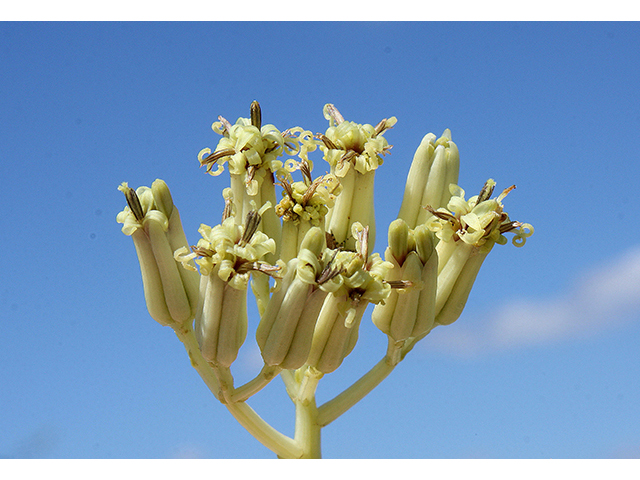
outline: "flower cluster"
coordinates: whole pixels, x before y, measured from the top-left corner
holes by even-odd
[[[125,182],[120,187],[128,204],[117,217],[123,232],[133,238],[141,269],[146,302],[151,316],[161,324],[172,327],[189,346],[192,362],[198,369],[202,360],[214,374],[200,372],[219,399],[228,405],[243,402],[280,372],[297,409],[303,413],[295,418],[307,426],[296,430],[296,437],[317,431],[327,423],[369,392],[432,328],[453,323],[460,317],[483,262],[494,246],[507,244],[506,233],[513,234],[513,244],[521,247],[533,232],[532,225],[511,220],[502,202],[515,185],[492,198],[496,182],[490,178],[477,195],[465,200],[465,191],[458,185],[460,155],[448,129],[438,138],[432,132],[424,136],[412,160],[397,219],[390,223],[384,257],[374,252],[376,230],[373,195],[376,174],[391,147],[384,135],[396,124],[396,117],[385,118],[375,125],[346,121],[333,104],[325,105],[323,112],[330,126],[321,134],[295,126],[282,131],[270,124],[263,125],[260,105],[253,101],[248,118],[240,117],[233,125],[222,116],[211,128],[222,137],[214,149],[204,148],[198,155],[198,162],[214,177],[228,169],[230,186],[223,190],[225,205],[220,225],[200,225],[197,245],[189,246],[168,188],[162,179],[133,191]],[[373,304],[372,323],[389,339],[385,360],[322,410],[315,407],[314,392],[319,378],[338,369],[357,344],[362,319],[368,306]],[[247,296],[249,284],[255,297],[259,318],[254,336],[265,365],[259,375],[240,389],[234,388],[230,370],[249,332]],[[302,447],[296,440],[283,440],[244,409],[232,410],[240,422],[248,422],[248,429],[282,455],[296,456]],[[314,177],[311,153],[320,151],[330,171]]]
[[[336,176],[332,174],[327,174],[314,180],[311,175],[311,171],[308,162],[304,161],[295,166],[303,173],[303,180],[294,182],[282,174],[281,183],[283,190],[283,197],[275,208],[277,215],[281,217],[283,222],[292,222],[296,224],[307,222],[314,226],[324,226],[324,219],[330,209],[334,205],[336,198],[341,192],[342,187]]]
[[[198,156],[201,165],[206,166],[208,173],[214,176],[220,175],[224,170],[224,164],[228,163],[230,175],[242,176],[248,195],[255,196],[258,192],[266,172],[276,172],[283,168],[282,162],[278,159],[283,153],[292,154],[298,150],[298,140],[291,136],[292,131],[282,133],[275,126],[270,124],[262,126],[261,114],[258,102],[253,102],[251,109],[251,118],[239,118],[235,125],[231,125],[225,118],[219,116],[219,121],[213,123],[212,128],[215,132],[223,136],[212,154],[209,148],[202,149]]]

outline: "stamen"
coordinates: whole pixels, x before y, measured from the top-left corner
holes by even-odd
[[[489,179],[484,185],[481,190],[478,196],[476,204],[479,204],[484,201],[490,198],[494,190],[496,184],[493,179]]]
[[[498,202],[501,202],[502,199],[505,198],[508,193],[516,188],[516,185],[512,185],[504,190],[497,199]]]
[[[393,281],[384,281],[393,289],[405,289],[414,286],[414,283],[410,281],[400,280],[397,280]]]
[[[272,146],[267,147],[264,152],[265,155],[276,150],[280,147],[277,143],[276,144],[275,142],[270,145]]]
[[[284,146],[286,147],[294,153],[297,153],[299,147],[293,142],[292,141],[288,141],[286,140],[294,138],[295,134],[295,133],[292,128],[289,128],[282,132],[281,133],[281,134],[284,140]]]
[[[338,125],[344,122],[344,118],[333,104],[327,104],[325,108],[326,108],[326,112]]]
[[[512,221],[512,222],[501,224],[499,228],[499,232],[502,234],[513,230],[518,229],[522,226],[522,223],[517,221]]]
[[[201,247],[196,246],[192,246],[190,247],[192,251],[192,252],[201,257],[211,257],[216,253],[212,250]]]
[[[293,195],[293,190],[291,184],[288,179],[284,175],[280,175],[280,173],[275,174],[279,180],[278,182],[274,182],[276,183],[282,187],[286,195],[292,200],[294,200]]]
[[[236,274],[244,274],[253,271],[258,271],[266,274],[273,277],[278,278],[275,274],[282,268],[279,266],[273,266],[263,262],[256,262],[242,261],[236,265],[234,269]]]
[[[274,278],[281,278],[280,276],[276,275],[282,268],[281,266],[275,266],[262,262],[256,262],[258,263],[258,267],[256,270],[266,274]]]
[[[367,226],[362,229],[356,232],[356,239],[358,243],[358,255],[366,262],[368,258],[368,246],[369,226]]]
[[[382,119],[374,128],[374,133],[372,136],[372,138],[374,138],[385,130],[385,127],[387,119]]]
[[[231,129],[231,125],[229,121],[223,117],[222,116],[218,116],[218,119],[221,123],[224,128],[223,129],[223,134],[226,132],[227,135],[229,135]]]
[[[287,128],[287,129],[281,132],[282,137],[285,138],[290,138],[294,136],[294,133],[291,131],[294,129],[290,128]]]
[[[457,220],[455,216],[447,212],[443,212],[435,210],[429,205],[422,207],[438,218],[446,221],[450,223],[451,223],[454,228],[457,226]]]
[[[233,205],[232,201],[230,197],[225,197],[225,205],[223,211],[222,218],[222,222],[223,222],[228,218],[232,216],[233,212]]]
[[[336,250],[333,255],[330,261],[327,263],[319,276],[315,281],[320,285],[321,285],[329,281],[334,278],[338,275],[343,271],[343,266],[334,267],[333,263],[338,253],[338,250]]]
[[[299,169],[303,175],[306,184],[307,183],[308,184],[312,182],[311,171],[309,164],[307,160],[303,159],[299,164]]]
[[[236,153],[234,149],[230,148],[220,150],[212,153],[200,161],[201,166],[207,165],[206,171],[209,172],[215,163],[220,159],[227,156],[233,155]]]
[[[250,185],[253,180],[258,169],[258,165],[249,165],[246,169],[246,176],[245,183],[247,187]]]
[[[337,161],[338,166],[342,166],[345,162],[349,162],[359,154],[354,150],[348,150],[350,151],[345,152],[338,162]]]
[[[394,121],[389,122],[389,120],[385,118],[385,119],[381,120],[374,128],[375,132],[372,136],[372,139],[376,137],[387,130],[393,128]]]
[[[256,210],[252,210],[247,213],[245,222],[245,226],[243,234],[239,244],[243,245],[249,243],[251,239],[257,230],[261,220],[261,216]]]
[[[303,196],[300,203],[304,206],[310,201],[318,187],[322,185],[325,180],[324,176],[316,179],[309,185]]]
[[[251,124],[259,130],[261,129],[262,118],[260,105],[257,101],[253,101],[251,104],[250,110]]]
[[[127,203],[138,222],[142,222],[144,218],[144,213],[138,196],[134,189],[125,184],[118,188],[124,193]]]
[[[323,134],[316,134],[315,137],[321,140],[325,146],[329,149],[331,149],[338,150],[339,148],[327,137]]]

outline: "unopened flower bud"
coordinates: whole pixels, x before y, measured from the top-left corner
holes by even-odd
[[[425,222],[429,215],[422,207],[427,206],[436,209],[446,205],[450,197],[449,185],[457,183],[459,170],[459,153],[456,145],[451,139],[451,131],[447,128],[437,141],[435,134],[429,134],[424,137],[414,156],[412,164],[407,178],[402,205],[398,216],[406,221],[411,229]]]
[[[412,246],[402,255],[393,252],[393,247],[389,247],[385,253],[386,260],[393,264],[393,269],[389,273],[387,281],[393,288],[385,302],[376,305],[372,314],[373,323],[384,333],[388,335],[396,342],[423,335],[433,327],[437,269],[437,255],[432,254],[434,250],[430,232],[423,227],[419,227],[414,231],[407,230],[405,244]],[[401,218],[391,223],[389,230],[389,239],[390,245],[396,241],[395,236],[404,237],[404,229],[400,227],[407,224]]]
[[[406,222],[403,219],[399,218],[390,223],[388,238],[389,246],[391,253],[399,264],[403,264],[406,256],[409,250],[409,228]]]

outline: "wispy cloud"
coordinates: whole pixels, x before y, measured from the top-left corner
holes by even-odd
[[[456,323],[456,328],[449,328],[440,332],[438,343],[442,348],[460,353],[472,354],[484,351],[555,342],[573,338],[589,336],[632,320],[640,318],[640,246],[631,249],[577,278],[570,290],[561,293],[554,298],[538,299],[516,299],[499,308],[496,316],[476,328]]]

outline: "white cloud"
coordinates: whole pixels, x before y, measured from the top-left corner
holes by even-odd
[[[475,329],[456,322],[456,328],[443,328],[438,334],[438,344],[444,349],[458,353],[472,354],[484,351],[556,342],[572,338],[590,336],[632,320],[640,318],[640,245],[627,251],[618,257],[588,272],[577,279],[570,291],[559,294],[555,299],[516,299],[498,309],[497,315]]]

